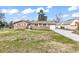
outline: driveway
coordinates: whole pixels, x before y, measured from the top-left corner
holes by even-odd
[[[72,31],[65,30],[61,29],[54,29],[52,30],[62,35],[71,39],[75,41],[79,41],[79,35],[72,33]]]

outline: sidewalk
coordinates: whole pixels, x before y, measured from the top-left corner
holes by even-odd
[[[52,30],[62,35],[71,39],[75,41],[79,41],[79,35],[72,33],[72,31],[65,30],[61,29],[54,29]]]

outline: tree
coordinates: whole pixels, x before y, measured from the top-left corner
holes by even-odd
[[[0,29],[4,27],[5,26],[3,22],[1,20],[0,22]]]
[[[39,10],[41,11],[38,13],[38,21],[47,21],[47,15],[46,17],[43,11],[44,10]]]
[[[5,21],[2,23],[4,24],[4,28],[6,28],[10,25]]]
[[[5,14],[0,12],[0,21],[4,22],[5,16]]]
[[[47,16],[44,16],[44,17],[47,22]]]
[[[57,14],[56,15],[56,22],[59,23],[62,21],[62,17],[61,13]]]
[[[6,25],[4,24],[5,20],[4,21],[5,18],[5,14],[1,12],[0,13],[0,28],[2,28]]]
[[[9,24],[9,28],[12,29],[13,27],[13,22],[12,20]]]

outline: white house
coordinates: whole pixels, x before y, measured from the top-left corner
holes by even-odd
[[[79,22],[79,18],[73,18],[75,19],[70,19],[63,22],[62,25],[63,25],[65,29],[71,29],[72,30],[77,29],[77,25],[76,22]]]

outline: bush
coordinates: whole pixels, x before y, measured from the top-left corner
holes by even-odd
[[[59,28],[64,29],[64,27],[62,26]]]

